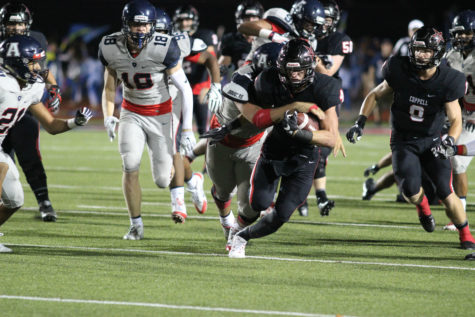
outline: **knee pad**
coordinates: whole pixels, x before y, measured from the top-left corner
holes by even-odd
[[[160,188],[167,188],[169,185],[171,181],[171,176],[170,174],[166,175],[162,173],[159,175],[154,176],[154,181],[156,185]]]
[[[2,201],[4,206],[11,209],[18,208],[22,207],[24,203],[24,194],[22,189],[21,186],[17,187],[17,188],[9,190],[4,190],[2,196]]]
[[[130,153],[123,153],[125,154],[121,154],[122,159],[123,171],[128,173],[137,171],[140,167],[141,159],[141,155],[134,154]]]

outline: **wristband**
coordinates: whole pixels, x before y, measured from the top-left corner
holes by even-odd
[[[75,118],[70,118],[72,119],[68,119],[66,122],[69,129],[72,129],[78,126],[77,125],[75,122]]]
[[[362,129],[364,128],[366,120],[367,120],[367,117],[363,115],[359,115],[358,120],[357,118],[356,124]]]
[[[309,112],[313,109],[318,110],[319,109],[318,105],[315,104],[311,106],[310,105]]]
[[[252,119],[253,124],[257,127],[260,128],[266,128],[270,126],[274,123],[271,118],[271,114],[270,116],[271,109],[260,109],[260,110],[256,112]]]
[[[456,155],[463,155],[463,145],[456,145]]]

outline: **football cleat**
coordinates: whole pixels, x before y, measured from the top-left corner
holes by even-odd
[[[123,237],[124,240],[139,240],[143,239],[144,235],[144,227],[142,226],[135,225],[131,225],[127,234],[126,233]]]
[[[472,254],[469,254],[465,256],[465,260],[475,260],[475,253],[470,253]]]
[[[375,184],[373,179],[372,178],[368,178],[363,184],[363,187],[362,200],[371,200],[371,199],[375,194]]]
[[[433,214],[427,215],[422,214],[419,216],[419,220],[421,224],[425,231],[429,232],[433,232],[435,229],[435,220],[432,215]]]
[[[308,204],[306,199],[305,201],[302,205],[298,207],[299,215],[304,217],[308,216]]]
[[[328,216],[330,211],[334,207],[335,203],[333,200],[325,200],[327,201],[320,202],[319,201],[318,206],[320,213],[321,216]]]
[[[192,200],[195,207],[198,213],[202,214],[206,212],[207,208],[207,199],[203,189],[204,178],[202,173],[196,172],[193,175],[197,177],[197,184],[195,188],[188,188],[187,191],[191,192],[192,196]]]
[[[12,251],[13,250],[7,247],[2,244],[0,244],[0,253],[11,253]]]
[[[470,250],[474,250],[475,248],[475,243],[471,241],[461,241],[461,248],[463,249]]]
[[[57,218],[56,212],[55,211],[52,206],[50,201],[49,200],[45,200],[39,204],[39,209],[41,217],[44,222],[56,222]]]
[[[172,220],[176,223],[184,223],[187,217],[187,214],[179,211],[176,211],[172,212]]]
[[[245,248],[248,241],[238,235],[235,235],[232,241],[231,249],[228,255],[231,258],[245,258]]]
[[[457,229],[453,223],[451,222],[448,223],[448,224],[443,227],[443,230],[453,231],[457,231]]]
[[[233,226],[230,227],[227,239],[226,247],[226,251],[230,251],[232,247],[232,242],[234,237],[239,231],[243,229],[236,221],[233,225]]]

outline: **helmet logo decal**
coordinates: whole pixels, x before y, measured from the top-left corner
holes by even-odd
[[[9,19],[9,22],[23,22],[23,19],[21,15],[17,14],[18,15],[11,15]]]
[[[17,42],[11,42],[9,46],[7,51],[6,54],[7,57],[20,57],[19,43]]]
[[[148,17],[144,15],[135,15],[134,17],[134,21],[137,22],[147,23],[148,21]]]
[[[286,65],[286,67],[299,67],[301,66],[300,63],[296,62],[288,62]]]

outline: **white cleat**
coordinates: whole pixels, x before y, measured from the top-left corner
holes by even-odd
[[[143,226],[137,226],[131,225],[127,234],[123,236],[123,239],[126,240],[140,240],[144,238],[144,230]]]
[[[236,221],[230,228],[228,232],[226,247],[226,251],[230,251],[231,250],[232,242],[234,237],[239,231],[243,229]]]
[[[2,244],[0,244],[0,253],[11,253],[12,251],[13,250],[7,247]]]
[[[203,173],[196,172],[192,175],[197,178],[197,183],[196,187],[192,188],[188,188],[187,191],[191,192],[192,196],[192,200],[195,207],[198,213],[202,214],[206,212],[207,208],[207,199],[203,188],[204,178],[202,174]]]
[[[243,238],[238,235],[235,235],[232,241],[231,249],[228,255],[230,259],[231,258],[245,258],[245,248],[247,244],[247,241]]]
[[[451,222],[449,223],[443,227],[443,230],[453,231],[457,231],[457,229],[453,223]]]

